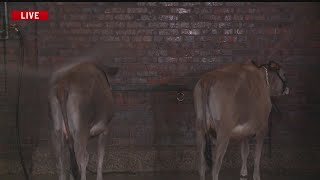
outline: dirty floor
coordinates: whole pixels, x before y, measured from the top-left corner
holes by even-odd
[[[108,173],[104,174],[104,180],[197,180],[199,179],[196,173],[186,172],[168,173],[164,173]],[[320,173],[313,174],[315,173],[308,174],[296,173],[289,175],[288,173],[284,174],[270,173],[264,172],[261,177],[261,180],[320,180]],[[238,174],[240,173],[235,170],[222,170],[219,179],[222,180],[252,180],[252,172],[249,171],[249,178],[240,178]],[[0,180],[25,180],[24,176],[20,175],[0,175]],[[32,178],[32,180],[57,180],[57,177],[53,175],[37,175]],[[87,180],[95,180],[96,176],[87,172]],[[211,179],[210,175],[207,173],[207,180]]]

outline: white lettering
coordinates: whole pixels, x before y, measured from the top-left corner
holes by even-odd
[[[28,12],[29,16],[29,19],[33,19],[34,12]]]
[[[20,15],[21,19],[24,20],[28,20],[35,19],[39,20],[40,19],[39,16],[39,12],[21,12]]]
[[[39,12],[35,12],[35,19],[39,19]]]
[[[25,17],[23,12],[21,12],[20,16],[21,14],[21,19],[26,19],[26,17]]]

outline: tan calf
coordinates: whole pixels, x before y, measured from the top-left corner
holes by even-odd
[[[205,138],[208,134],[216,140],[216,148],[215,152],[212,156],[213,160],[212,176],[213,180],[218,180],[218,177],[222,161],[228,145],[230,138],[238,138],[242,140],[241,150],[242,164],[240,175],[247,176],[247,159],[249,152],[248,136],[256,135],[256,146],[254,162],[254,167],[253,180],[260,180],[260,171],[259,167],[262,147],[264,138],[268,128],[268,119],[271,108],[271,102],[270,97],[284,95],[289,93],[284,72],[277,63],[273,62],[258,67],[251,62],[242,64],[230,64],[216,70],[204,74],[197,83],[194,89],[194,104],[196,115],[196,129],[199,158],[199,171],[201,180],[205,180],[205,172],[206,166],[204,154],[206,143]]]

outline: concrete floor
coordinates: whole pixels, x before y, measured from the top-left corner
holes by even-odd
[[[185,172],[173,173],[169,173],[138,173],[134,174],[122,173],[110,173],[104,174],[104,180],[181,180],[197,180],[199,179],[196,173]],[[261,180],[320,180],[320,173],[314,174],[302,174],[296,173],[293,175],[284,175],[272,173],[273,174],[264,172],[261,177]],[[252,180],[252,172],[249,172],[249,179],[240,178],[238,174],[240,173],[235,170],[223,170],[219,176],[220,180],[247,180]],[[2,180],[25,180],[24,176],[18,175],[1,175],[0,178]],[[53,175],[37,175],[32,178],[32,180],[57,180],[57,177]],[[95,175],[88,173],[86,178],[89,180],[95,180]],[[208,174],[207,180],[211,179]]]

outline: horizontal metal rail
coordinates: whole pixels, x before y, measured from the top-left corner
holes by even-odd
[[[131,85],[126,85],[114,84],[116,85],[112,85],[112,90],[115,91],[133,91],[152,92],[156,92],[175,91],[179,91],[177,92],[186,91],[193,91],[193,87],[186,85],[171,85],[167,84],[163,85],[139,85],[135,84]]]

